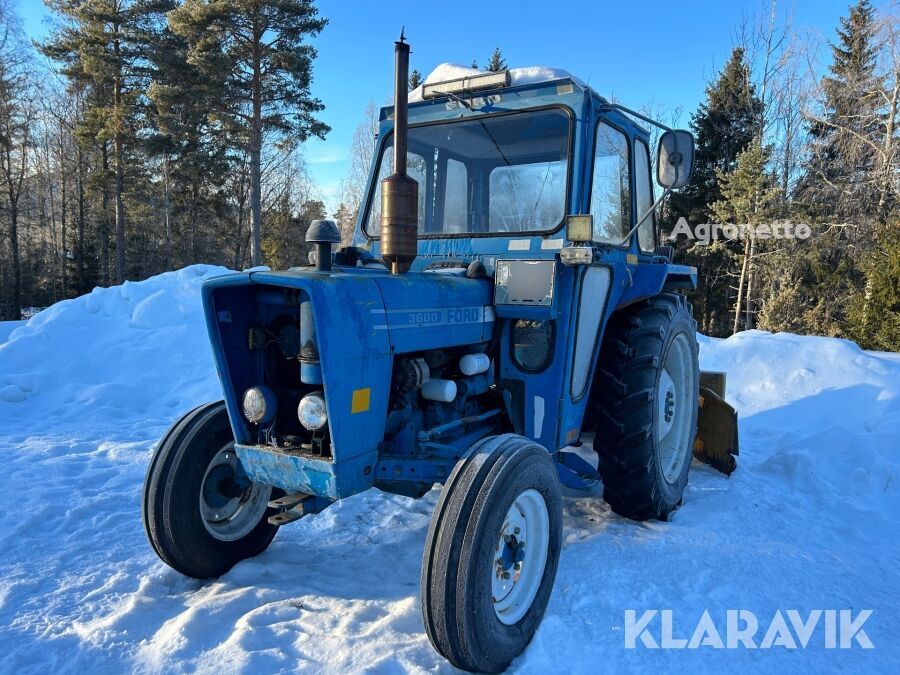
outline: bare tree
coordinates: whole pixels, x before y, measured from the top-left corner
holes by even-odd
[[[21,36],[20,29],[10,10],[9,3],[3,0],[0,4],[0,176],[6,201],[6,211],[13,280],[8,312],[14,319],[20,319],[22,304],[22,276],[19,235],[20,203],[28,171],[31,127],[36,112],[31,98],[32,90],[30,79],[28,53]]]
[[[754,80],[760,103],[757,127],[757,143],[761,147],[767,143],[770,131],[777,125],[773,112],[778,109],[772,91],[775,82],[790,61],[789,40],[791,29],[791,17],[783,18],[779,16],[778,0],[770,0],[766,13],[750,18],[744,17],[737,32],[736,41],[744,49],[751,67],[750,73]],[[745,240],[743,263],[738,281],[737,304],[735,310],[734,332],[738,330],[740,313],[744,312],[744,325],[748,330],[754,326],[754,286],[756,266],[755,261],[757,241],[751,230]],[[757,196],[754,203],[761,201]]]
[[[356,129],[351,143],[350,154],[350,165],[347,176],[344,182],[341,202],[346,205],[352,215],[349,220],[354,221],[364,199],[368,180],[368,176],[375,152],[375,143],[378,131],[379,115],[379,110],[374,101],[370,101],[367,106],[362,119]]]
[[[900,111],[900,17],[895,4],[891,11],[882,18],[879,36],[882,47],[879,58],[879,66],[883,76],[883,86],[879,92],[882,102],[884,114],[884,132],[881,146],[877,153],[877,166],[878,200],[877,217],[883,221],[887,214],[889,200],[897,198],[900,162],[898,162],[897,133],[897,118]]]

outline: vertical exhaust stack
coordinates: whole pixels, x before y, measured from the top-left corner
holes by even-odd
[[[382,181],[381,251],[383,259],[388,263],[393,274],[403,274],[408,270],[417,253],[418,205],[418,183],[407,175],[408,80],[409,57],[410,49],[401,30],[400,40],[395,43],[395,92],[393,146],[393,174]]]

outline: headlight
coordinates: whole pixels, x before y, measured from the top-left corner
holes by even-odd
[[[276,406],[275,396],[271,391],[264,387],[252,387],[245,392],[242,401],[243,414],[248,421],[255,424],[273,419]]]
[[[322,428],[327,423],[327,417],[325,401],[322,392],[313,392],[303,397],[298,406],[298,418],[302,425],[309,430],[314,431]]]

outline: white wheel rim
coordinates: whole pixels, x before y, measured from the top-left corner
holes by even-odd
[[[669,348],[663,368],[660,373],[657,392],[657,423],[656,427],[659,460],[661,470],[666,481],[671,484],[676,483],[691,453],[690,423],[693,415],[692,406],[696,405],[696,397],[692,394],[694,371],[691,345],[687,335],[682,332],[675,337]]]
[[[240,478],[243,474],[233,447],[233,443],[229,443],[218,452],[207,467],[200,489],[200,513],[205,529],[215,538],[222,541],[235,541],[249,534],[257,525],[265,513],[271,494],[271,486],[246,480],[246,486],[242,485],[244,481]]]
[[[491,569],[491,585],[494,611],[501,622],[507,625],[513,625],[522,619],[531,607],[542,582],[549,549],[549,514],[543,497],[537,490],[527,489],[518,495],[508,510],[499,534]]]

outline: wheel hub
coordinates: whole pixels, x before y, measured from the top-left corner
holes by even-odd
[[[263,484],[250,481],[244,472],[233,450],[233,444],[229,443],[215,455],[206,470],[200,492],[200,514],[206,529],[214,538],[224,541],[233,541],[247,535],[257,525],[264,515],[271,492],[271,487]]]
[[[548,553],[549,541],[549,516],[543,497],[533,488],[521,493],[509,508],[500,530],[494,554],[491,583],[492,597],[496,614],[503,624],[511,625],[520,620],[527,612],[540,586]]]
[[[674,381],[667,370],[663,369],[660,373],[657,398],[659,409],[658,423],[659,431],[659,439],[663,439],[669,432],[673,425],[675,415],[677,399]]]
[[[666,481],[673,485],[680,478],[684,466],[690,459],[693,440],[690,425],[696,404],[694,390],[694,363],[691,345],[686,335],[680,333],[670,345],[663,367],[660,372],[657,393],[658,414],[657,419],[657,437],[660,467]]]
[[[522,562],[525,558],[526,546],[523,529],[526,525],[520,513],[508,514],[497,546],[499,554],[495,561],[494,577],[499,580],[498,588],[502,590],[502,597],[506,597],[517,581],[522,568]],[[495,596],[495,600],[502,599]],[[521,521],[517,525],[515,521]]]
[[[204,484],[203,497],[207,504],[216,508],[222,508],[232,499],[240,498],[246,489],[250,487],[249,481],[243,480],[244,486],[238,484],[239,479],[234,468],[229,464],[217,464],[210,472]]]

